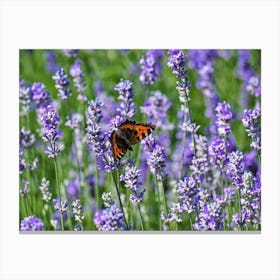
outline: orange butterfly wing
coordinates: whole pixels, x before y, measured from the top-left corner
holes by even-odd
[[[118,147],[117,142],[117,136],[116,132],[113,132],[111,136],[111,142],[112,150],[114,158],[120,159],[124,156],[127,151],[128,150],[121,149],[123,148]]]
[[[124,156],[127,151],[127,148],[121,147],[121,145],[118,146],[118,143],[123,142],[123,138],[125,138],[125,141],[129,143],[128,149],[132,149],[130,145],[136,144],[137,143],[149,135],[155,128],[152,124],[148,124],[136,123],[135,121],[131,121],[127,120],[118,127],[118,134],[117,132],[113,132],[111,136],[111,142],[113,154],[114,158],[120,159]]]

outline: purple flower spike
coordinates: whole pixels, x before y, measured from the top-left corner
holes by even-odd
[[[251,137],[252,141],[251,145],[250,145],[254,150],[259,151],[261,150],[261,130],[259,122],[260,112],[261,111],[257,110],[253,109],[254,110],[246,110],[244,111],[244,115],[242,119],[242,122],[247,132],[249,137]]]
[[[139,203],[142,201],[145,190],[146,189],[141,190],[141,187],[142,183],[140,182],[141,172],[141,171],[134,166],[131,167],[127,166],[125,170],[125,175],[122,174],[120,177],[120,181],[123,181],[126,187],[130,189],[132,193],[130,196],[130,201],[133,203]]]
[[[123,214],[116,204],[115,204],[109,208],[105,209],[102,209],[96,212],[94,219],[94,222],[97,227],[99,231],[112,231],[123,230],[125,229],[124,220]]]
[[[40,219],[34,216],[30,216],[25,218],[21,221],[20,228],[21,231],[39,231],[43,230],[44,226],[44,225]]]
[[[69,98],[71,95],[71,90],[68,88],[70,84],[70,80],[68,76],[65,73],[64,69],[62,68],[60,68],[60,69],[56,71],[56,75],[52,77],[55,82],[55,86],[58,90],[59,92],[58,96],[60,96],[62,100]]]
[[[155,174],[158,180],[161,180],[166,177],[166,172],[165,168],[166,164],[166,157],[164,151],[164,147],[158,145],[152,135],[151,134],[141,142],[144,144],[144,145],[147,156],[147,163],[150,168],[151,172]]]
[[[44,84],[37,82],[35,82],[31,87],[31,92],[32,100],[36,103],[38,107],[44,107],[50,104],[50,94],[46,89]]]
[[[232,113],[230,109],[230,105],[228,103],[224,102],[219,102],[215,110],[217,118],[216,124],[219,136],[227,136],[229,135],[231,131],[230,124],[229,122],[231,121],[233,117]]]
[[[133,96],[132,84],[130,81],[121,79],[121,81],[115,86],[114,90],[118,92],[119,94],[118,100],[122,101],[120,102],[120,108],[117,108],[117,110],[124,120],[133,118],[135,113],[135,106],[133,100]]]
[[[60,149],[57,145],[58,137],[58,133],[57,128],[60,121],[59,115],[56,111],[53,106],[49,105],[47,107],[43,108],[41,108],[40,113],[40,117],[39,119],[42,126],[42,137],[44,141],[45,142],[49,144],[48,148],[46,152],[50,158],[54,158],[55,157],[59,154],[60,150]]]
[[[83,70],[81,68],[81,62],[80,60],[76,60],[70,69],[70,74],[73,78],[74,82],[74,87],[77,89],[78,95],[77,99],[83,102],[87,100],[87,98],[84,94],[86,89],[86,83]]]
[[[140,81],[144,84],[154,84],[155,82],[159,77],[161,73],[162,69],[161,59],[165,53],[161,50],[151,50],[147,52],[145,56],[142,56],[139,62],[141,66],[141,68]]]

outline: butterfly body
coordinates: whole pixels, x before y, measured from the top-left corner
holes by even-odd
[[[136,144],[137,143],[149,135],[155,128],[152,124],[138,123],[134,121],[127,120],[121,124],[118,128],[118,129],[112,132],[110,139],[114,158],[116,159],[120,159],[126,154],[127,150],[132,150],[132,145]]]

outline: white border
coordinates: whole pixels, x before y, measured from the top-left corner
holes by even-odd
[[[279,1],[154,1],[150,2],[108,1],[99,2],[81,1],[1,1],[1,108],[0,112],[1,120],[1,186],[1,216],[0,273],[1,279],[187,279],[279,279],[279,235],[279,110],[279,33]],[[167,235],[73,235],[23,235],[18,233],[18,166],[17,162],[18,116],[18,48],[80,48],[168,48],[172,47],[189,48],[262,48],[262,135],[263,159],[262,212],[263,222],[261,234],[231,235],[207,234]]]

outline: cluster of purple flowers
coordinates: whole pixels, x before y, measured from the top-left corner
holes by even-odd
[[[83,70],[81,68],[81,62],[80,60],[76,60],[70,69],[70,74],[73,78],[74,83],[74,87],[75,87],[78,93],[78,95],[77,99],[82,102],[86,101],[87,99],[86,95],[85,97],[86,83]]]
[[[119,108],[117,108],[117,110],[122,118],[124,120],[133,118],[135,114],[135,106],[133,100],[133,96],[132,82],[125,80],[121,79],[121,81],[115,86],[114,90],[118,92],[119,94],[118,99],[121,103]]]
[[[113,204],[110,208],[102,209],[98,211],[95,213],[94,222],[96,226],[99,231],[108,231],[125,230],[125,226],[123,213],[122,212],[117,205],[118,204]]]
[[[120,177],[120,181],[123,181],[125,185],[125,187],[131,190],[130,201],[133,203],[139,203],[142,201],[144,193],[146,192],[145,188],[143,188],[141,189],[142,184],[140,180],[141,176],[141,170],[138,169],[134,166],[130,166],[132,167],[127,166],[125,169],[125,175],[121,174]]]
[[[68,88],[70,84],[70,78],[65,74],[65,70],[62,68],[60,68],[60,69],[56,71],[56,75],[52,77],[55,82],[55,86],[58,90],[59,94],[57,95],[63,100],[69,98],[71,95],[71,90]]]
[[[57,142],[59,138],[58,135],[58,126],[60,122],[60,118],[54,107],[51,105],[47,105],[49,106],[43,107],[40,110],[40,122],[42,126],[42,139],[48,144],[46,152],[50,158],[56,158],[60,151],[60,149]]]
[[[151,50],[147,52],[145,56],[142,56],[139,62],[141,66],[140,81],[144,84],[154,84],[155,82],[159,77],[161,73],[163,67],[161,63],[161,59],[164,55],[164,51],[162,50]]]
[[[40,231],[44,229],[44,225],[40,219],[34,216],[30,216],[25,218],[21,221],[20,228],[21,231]]]

